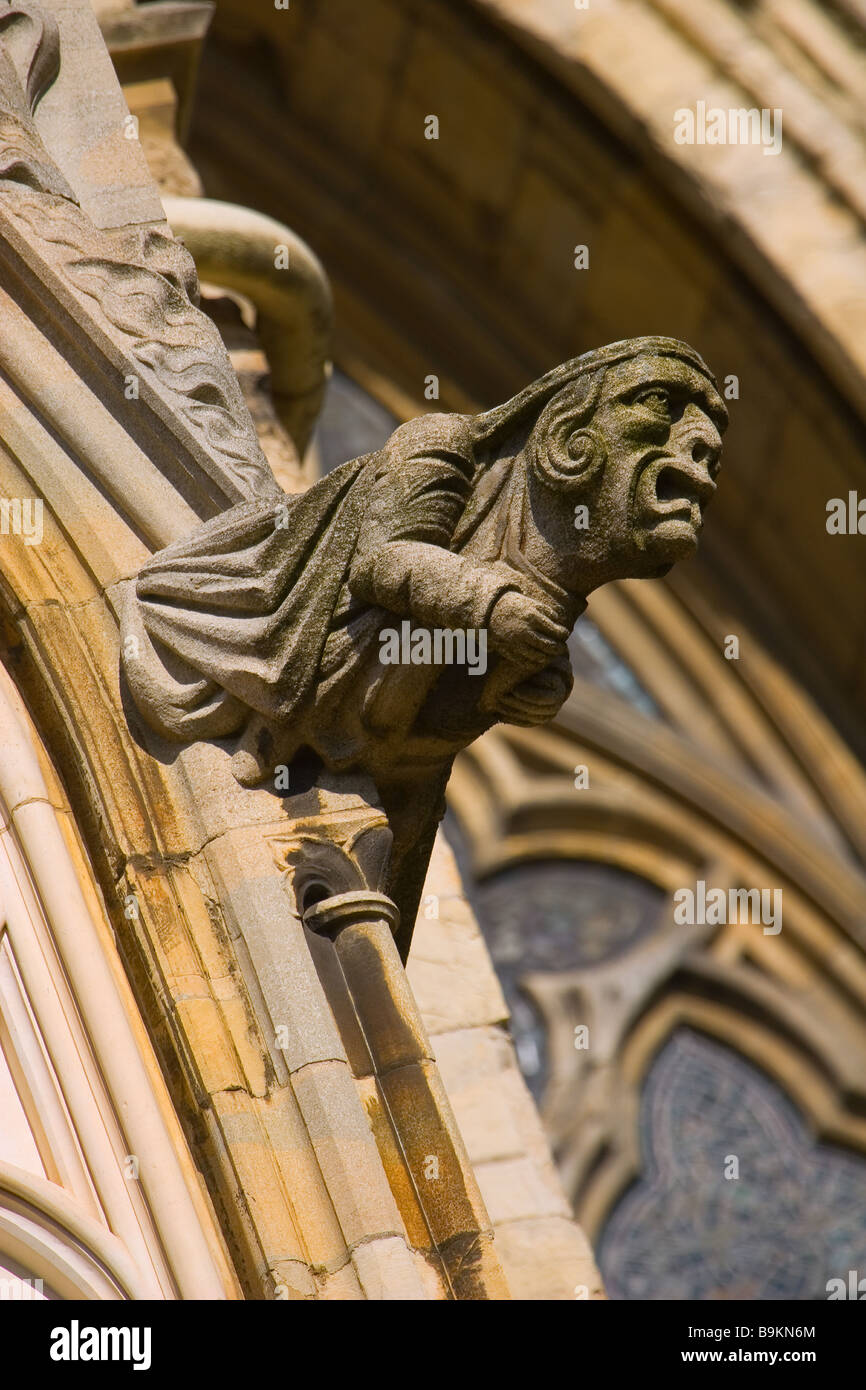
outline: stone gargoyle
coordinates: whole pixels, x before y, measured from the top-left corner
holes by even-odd
[[[405,958],[453,757],[497,721],[536,725],[553,717],[572,689],[566,641],[592,590],[615,578],[660,576],[696,550],[704,509],[714,494],[727,412],[708,368],[696,352],[676,339],[645,337],[607,345],[557,367],[502,405],[475,416],[433,413],[399,427],[380,451],[345,463],[300,495],[240,503],[152,557],[140,571],[123,613],[124,671],[133,700],[147,724],[171,740],[232,739],[234,776],[244,785],[286,786],[273,775],[312,751],[330,771],[360,770],[373,778],[394,835],[389,890],[404,916],[397,939]]]

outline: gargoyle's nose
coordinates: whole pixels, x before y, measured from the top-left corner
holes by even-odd
[[[709,502],[716,491],[715,476],[721,449],[721,438],[711,421],[701,412],[689,408],[671,430],[667,451],[670,461],[667,472],[674,472],[688,482],[690,491],[703,507]]]

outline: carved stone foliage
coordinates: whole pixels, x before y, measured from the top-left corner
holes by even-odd
[[[198,286],[193,260],[165,226],[142,224],[114,230],[99,229],[87,216],[40,135],[33,111],[56,78],[63,60],[56,17],[34,3],[0,7],[0,215],[10,275],[42,284],[42,303],[55,299],[72,312],[72,322],[97,340],[107,338],[124,361],[116,380],[122,390],[134,378],[134,399],[146,399],[152,391],[175,418],[194,449],[218,469],[229,499],[276,491],[216,327],[198,308]]]
[[[716,477],[726,412],[707,367],[689,346],[667,338],[645,338],[609,345],[558,367],[501,406],[475,417],[430,415],[401,426],[380,451],[344,464],[300,496],[238,505],[155,556],[141,571],[124,615],[125,674],[133,699],[147,722],[167,738],[239,737],[233,765],[238,781],[254,786],[309,748],[332,770],[361,770],[373,776],[395,834],[393,892],[408,922],[454,755],[498,720],[530,726],[552,718],[572,688],[567,639],[592,590],[614,578],[663,575],[681,557],[693,554]]]

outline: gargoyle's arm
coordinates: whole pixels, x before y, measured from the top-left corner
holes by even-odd
[[[487,624],[491,610],[502,593],[519,586],[507,573],[451,552],[448,547],[470,495],[474,466],[467,423],[459,416],[433,416],[400,428],[386,446],[374,482],[349,580],[353,596],[430,627],[481,628]]]

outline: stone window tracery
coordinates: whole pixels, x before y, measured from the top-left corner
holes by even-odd
[[[644,1171],[612,1211],[598,1245],[599,1262],[610,1298],[641,1300],[824,1300],[830,1279],[847,1281],[850,1270],[866,1273],[866,1160],[816,1140],[781,1088],[735,1052],[690,1029],[680,1028],[667,1040],[646,1076],[641,1102],[640,1129]]]

